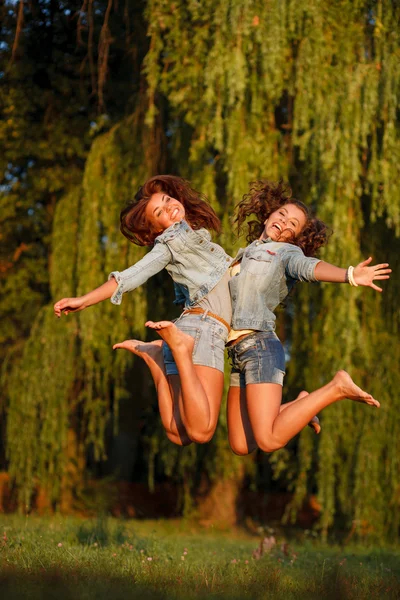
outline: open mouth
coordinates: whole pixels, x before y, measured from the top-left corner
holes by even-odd
[[[174,208],[176,209],[173,209],[170,215],[170,218],[173,219],[176,217],[179,212],[179,208]]]
[[[272,226],[272,228],[276,229],[280,234],[283,230],[283,229],[278,223],[274,223]]]

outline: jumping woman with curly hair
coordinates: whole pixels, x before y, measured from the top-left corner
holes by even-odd
[[[309,423],[318,434],[320,428],[317,413],[330,404],[346,398],[379,407],[379,402],[356,385],[346,371],[339,371],[327,385],[311,393],[301,392],[296,400],[281,406],[283,381],[285,373],[285,357],[283,347],[275,332],[275,309],[286,297],[297,281],[313,281],[345,283],[372,287],[376,291],[383,291],[372,282],[389,278],[390,269],[386,263],[370,267],[371,257],[354,268],[343,269],[314,258],[315,253],[328,240],[329,230],[323,222],[312,216],[306,205],[291,197],[291,189],[281,184],[259,181],[252,184],[250,191],[238,205],[236,219],[239,234],[247,225],[249,246],[239,252],[231,269],[232,278],[229,283],[232,301],[232,328],[228,337],[228,352],[232,365],[231,379],[227,405],[229,439],[232,451],[243,456],[258,447],[268,453],[283,447]]]
[[[122,272],[112,271],[109,280],[98,288],[78,298],[64,298],[53,305],[56,316],[81,310],[109,298],[115,304],[120,304],[124,293],[135,289],[164,268],[170,273],[185,309],[176,323],[147,321],[146,326],[157,330],[162,339],[147,343],[136,340],[126,340],[113,348],[124,348],[141,357],[149,367],[157,390],[161,419],[168,438],[178,445],[186,445],[192,442],[203,443],[210,440],[217,425],[224,382],[224,350],[231,319],[231,305],[228,286],[231,259],[220,246],[212,242],[209,230],[219,231],[220,221],[204,196],[193,189],[187,181],[172,175],[160,175],[151,178],[140,188],[133,202],[123,209],[120,216],[121,232],[132,242],[141,246],[152,246],[151,250],[138,262]]]

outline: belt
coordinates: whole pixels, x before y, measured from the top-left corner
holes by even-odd
[[[226,344],[226,348],[230,348],[234,346],[245,338],[251,335],[253,335],[253,333],[246,333],[231,341]]]
[[[198,308],[193,308],[185,309],[182,314],[204,314],[217,320],[221,323],[226,327],[229,332],[230,328],[230,325],[221,317],[207,310],[197,307]]]

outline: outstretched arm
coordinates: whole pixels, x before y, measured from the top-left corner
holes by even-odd
[[[54,311],[56,316],[61,317],[62,312],[66,315],[70,312],[77,312],[102,301],[111,298],[118,286],[117,282],[113,277],[111,279],[99,287],[85,295],[80,297],[70,298],[64,298],[54,304]]]
[[[133,290],[146,282],[149,278],[162,270],[170,262],[171,258],[170,252],[165,244],[159,243],[140,260],[132,266],[121,272],[116,271],[110,274],[108,281],[99,287],[83,296],[75,298],[64,298],[54,304],[54,311],[57,317],[60,317],[62,313],[77,312],[104,300],[112,298],[112,302],[116,304],[120,304],[123,293]]]
[[[374,280],[382,280],[389,279],[391,271],[388,267],[388,263],[384,263],[372,266],[368,266],[372,260],[372,256],[354,267],[353,274],[355,285],[365,286],[369,287],[381,293],[383,289],[374,284]],[[348,273],[348,269],[341,268],[325,262],[321,261],[315,267],[314,275],[317,281],[328,282],[345,283],[349,282]]]

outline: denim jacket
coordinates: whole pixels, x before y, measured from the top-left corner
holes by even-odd
[[[257,240],[246,248],[240,250],[234,262],[241,259],[241,266],[240,273],[231,279],[229,283],[233,309],[232,326],[234,330],[247,329],[253,329],[262,331],[274,329],[276,318],[273,311],[284,299],[297,281],[317,281],[314,275],[315,268],[320,259],[305,257],[300,247],[287,243]],[[268,254],[268,250],[275,252],[275,255]]]
[[[121,304],[123,293],[133,290],[144,283],[152,276],[166,268],[174,282],[175,292],[179,294],[179,301],[183,303],[188,307],[196,303],[209,293],[222,277],[231,264],[232,260],[225,252],[222,247],[212,242],[210,234],[206,229],[194,230],[184,220],[172,225],[158,236],[155,240],[153,248],[140,260],[132,266],[121,272],[115,271],[109,274],[109,278],[114,277],[119,285],[110,300],[114,304]]]

